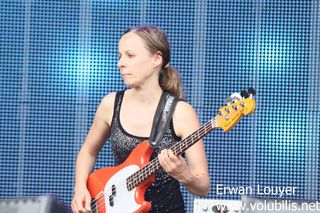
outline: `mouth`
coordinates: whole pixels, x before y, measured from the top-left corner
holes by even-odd
[[[121,76],[127,76],[132,74],[126,73],[122,73]]]

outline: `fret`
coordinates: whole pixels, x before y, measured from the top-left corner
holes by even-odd
[[[184,139],[179,142],[175,144],[170,148],[176,156],[181,154],[190,147],[202,138],[212,130],[213,130],[214,126],[214,122],[215,121],[211,120],[205,124],[193,133]],[[131,190],[146,180],[151,176],[160,168],[160,164],[157,158],[153,159],[149,163],[139,170],[137,171],[127,178],[127,186],[128,190]]]
[[[152,172],[152,168],[149,166],[150,167],[146,167],[146,170],[148,174],[151,174]]]

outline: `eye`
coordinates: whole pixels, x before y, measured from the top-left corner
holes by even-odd
[[[134,58],[135,56],[135,54],[131,53],[128,52],[127,54],[128,58]]]

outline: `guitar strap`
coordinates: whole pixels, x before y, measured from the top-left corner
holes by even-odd
[[[158,105],[156,111],[153,121],[153,123],[151,133],[149,139],[149,145],[154,148],[156,148],[158,143],[162,138],[165,131],[168,127],[172,117],[175,108],[178,101],[178,98],[175,97],[171,95],[167,92],[163,91]]]

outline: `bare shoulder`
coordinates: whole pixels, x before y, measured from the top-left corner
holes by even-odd
[[[196,111],[195,111],[194,107],[190,104],[184,101],[179,101],[177,104],[175,112],[176,118],[181,119],[186,119],[191,117],[189,116],[193,116],[197,117]]]
[[[111,107],[112,108],[114,104],[115,100],[116,92],[112,92],[104,96],[101,102],[101,104],[102,106],[107,108]]]
[[[173,115],[173,123],[175,131],[178,136],[183,138],[194,131],[195,130],[200,126],[198,118],[196,111],[192,105],[184,101],[179,101],[177,104],[175,111]]]
[[[100,104],[97,111],[97,116],[99,116],[99,115],[104,118],[105,122],[109,125],[111,124],[113,113],[114,104],[115,102],[116,92],[112,92],[104,96],[100,103]]]

